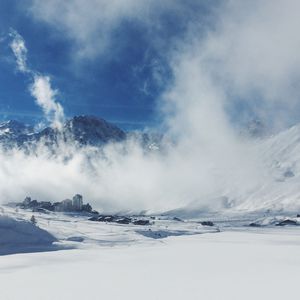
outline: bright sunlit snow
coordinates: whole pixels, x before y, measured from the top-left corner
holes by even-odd
[[[60,214],[36,214],[37,226],[48,231],[57,238],[55,251],[26,254],[18,254],[0,257],[1,271],[0,277],[2,298],[7,299],[76,299],[96,298],[115,299],[121,298],[128,299],[200,299],[204,297],[208,299],[280,299],[297,295],[300,264],[299,252],[300,246],[298,227],[276,227],[270,222],[265,222],[265,227],[248,227],[249,221],[236,216],[234,222],[222,217],[212,228],[200,225],[195,220],[184,223],[163,217],[157,217],[156,224],[145,227],[131,225],[115,225],[88,221],[83,216],[71,217]],[[6,243],[22,252],[20,240],[25,237],[35,246],[46,245],[38,239],[30,240],[31,233],[27,232],[12,235],[9,242],[1,236],[1,246]],[[179,236],[171,236],[159,239],[144,236],[141,232],[180,232]],[[5,214],[11,218],[30,219],[31,212],[17,213],[5,207]],[[11,233],[19,230],[10,219],[1,217],[1,231],[7,227]]]

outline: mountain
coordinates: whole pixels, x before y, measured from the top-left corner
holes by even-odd
[[[299,187],[300,171],[300,124],[298,124],[277,134],[264,139],[257,143],[256,148],[257,155],[264,164],[264,174],[259,174],[262,178],[262,183],[250,193],[241,196],[244,198],[240,200],[239,208],[245,210],[253,210],[266,209],[278,211],[281,210],[300,211],[300,191]]]
[[[0,123],[0,137],[9,136],[9,135],[14,136],[16,136],[25,135],[33,132],[33,127],[24,124],[18,121],[14,120],[10,120],[10,121]]]
[[[28,138],[30,135],[34,134],[34,130],[32,126],[27,125],[15,120],[11,120],[9,121],[0,123],[0,144],[4,146],[6,148],[10,148],[14,146],[15,145],[22,145]]]
[[[113,141],[118,142],[124,140],[126,137],[126,133],[118,127],[102,119],[96,117],[90,116],[76,116],[65,123],[63,127],[63,134],[66,140],[70,138],[76,141],[80,144],[87,145],[97,145]]]
[[[85,145],[100,146],[109,142],[118,142],[124,140],[126,137],[126,133],[121,129],[115,125],[108,122],[103,119],[92,116],[76,116],[71,119],[65,122],[60,130],[48,127],[30,137],[30,142],[43,141],[46,143],[52,143],[56,144],[60,141],[74,143],[74,142],[81,146]]]
[[[242,125],[242,127],[239,132],[240,132],[240,135],[247,138],[258,139],[265,138],[271,134],[270,128],[268,128],[264,122],[258,119],[253,119],[251,120],[245,124]]]
[[[246,130],[250,136],[255,137],[265,137],[268,133],[267,127],[265,125],[261,120],[255,119],[247,123]]]
[[[99,146],[103,145],[109,142],[118,142],[126,139],[126,133],[118,127],[108,122],[103,119],[92,116],[76,116],[71,119],[66,121],[63,125],[61,129],[51,128],[53,127],[47,127],[39,131],[35,132],[32,127],[17,121],[11,121],[0,123],[0,143],[5,149],[15,147],[27,149],[41,143],[47,146],[52,147],[56,146],[61,142],[68,142],[82,146],[86,145]]]
[[[156,132],[150,132],[152,131],[144,132],[138,131],[134,131],[132,132],[128,132],[127,134],[127,138],[135,140],[143,149],[150,150],[150,151],[163,150],[164,146],[165,145],[169,143],[170,145],[170,142],[164,141],[164,135]]]
[[[299,187],[300,173],[300,124],[274,135],[252,139],[242,140],[242,144],[237,145],[237,159],[229,157],[230,162],[213,166],[213,175],[208,174],[216,183],[213,187],[213,191],[208,195],[196,197],[181,209],[188,213],[206,210],[215,210],[220,211],[224,209],[244,211],[267,210],[274,211],[287,210],[300,212],[300,191]],[[76,116],[63,124],[60,130],[49,127],[34,132],[33,128],[16,121],[11,121],[0,123],[0,144],[5,149],[16,147],[30,153],[39,154],[39,144],[48,147],[50,155],[63,152],[63,159],[71,157],[78,148],[88,145],[99,147],[110,142],[119,142],[129,140],[133,140],[140,144],[145,151],[159,150],[163,154],[166,142],[163,136],[148,133],[136,132],[126,133],[116,126],[102,119],[91,116]],[[89,159],[95,148],[91,148],[92,152],[86,151]],[[67,151],[56,152],[56,149],[62,149]],[[71,144],[70,148],[63,146]],[[172,150],[172,142],[169,146]]]

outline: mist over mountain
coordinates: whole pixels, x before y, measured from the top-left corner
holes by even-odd
[[[121,143],[129,140],[133,140],[145,150],[153,151],[161,148],[163,139],[163,135],[156,132],[150,132],[136,131],[126,132],[117,126],[99,117],[82,115],[83,116],[75,116],[64,123],[61,128],[46,127],[36,131],[34,127],[15,120],[12,120],[0,123],[0,147],[5,150],[14,149],[22,150],[28,153],[34,152],[37,154],[37,148],[41,146],[51,151],[49,153],[56,153],[59,149],[61,155],[64,147],[73,147],[74,149],[84,147],[102,148],[110,143]]]
[[[99,117],[88,115],[75,116],[65,121],[61,128],[56,128],[51,126],[40,129],[36,129],[32,126],[16,120],[11,120],[0,123],[0,146],[6,149],[16,148],[26,150],[35,149],[37,145],[42,145],[53,149],[61,144],[70,145],[81,147],[87,146],[102,147],[109,143],[118,143],[123,142],[127,139],[132,139],[139,143],[144,148],[153,149],[159,149],[165,136],[161,133],[153,131],[146,132],[137,130],[127,132],[115,125]],[[261,138],[266,137],[268,132],[266,126],[260,121],[255,119],[248,123],[241,131],[241,135],[252,138]]]
[[[14,120],[0,123],[0,145],[7,149],[15,147],[22,149],[29,148],[41,144],[49,147],[53,147],[57,146],[61,143],[71,144],[79,146],[99,146],[99,147],[111,142],[120,142],[126,140],[127,134],[122,129],[108,122],[103,119],[92,116],[75,116],[64,123],[61,128],[46,127],[40,130],[34,130],[34,127],[22,123]]]
[[[30,135],[34,134],[34,128],[21,122],[14,120],[10,120],[5,122],[0,123],[0,144],[6,148],[9,148],[15,145],[21,145],[28,139]]]
[[[14,170],[23,164],[23,172],[30,172],[26,176],[19,179],[21,189],[14,190],[8,187],[3,192],[7,199],[22,198],[28,193],[47,200],[59,199],[77,191],[85,195],[96,207],[112,211],[127,210],[138,212],[144,209],[152,211],[162,211],[175,210],[176,214],[186,216],[197,215],[203,211],[246,210],[250,211],[270,209],[278,211],[282,209],[291,210],[300,208],[297,203],[298,195],[298,179],[300,175],[300,156],[298,155],[300,146],[300,133],[298,125],[274,135],[268,135],[264,125],[258,121],[254,121],[242,131],[242,135],[236,135],[242,141],[241,158],[235,157],[230,161],[219,160],[208,164],[200,153],[197,157],[197,170],[193,170],[196,158],[189,155],[188,151],[175,143],[171,143],[166,137],[159,133],[147,133],[139,131],[127,132],[103,119],[92,116],[76,116],[66,121],[60,128],[47,127],[39,130],[17,121],[9,121],[0,123],[0,140],[2,160],[6,163],[2,167],[2,175],[8,179],[13,175],[4,173],[5,169]],[[177,164],[189,174],[188,178],[176,176]],[[51,192],[53,181],[60,185],[60,193],[56,195]],[[48,171],[47,178],[43,179],[43,175],[39,174],[39,166]],[[200,175],[204,185],[198,187],[194,183]],[[38,189],[36,182],[42,182]],[[241,164],[235,164],[240,158]],[[15,176],[23,174],[18,171]],[[26,180],[27,176],[34,181]],[[195,142],[188,139],[188,143]],[[167,199],[166,203],[160,200]],[[172,184],[178,182],[177,186]],[[152,192],[148,193],[149,188]]]
[[[0,177],[8,183],[2,186],[0,191],[6,199],[23,198],[27,193],[39,199],[56,200],[78,192],[91,200],[94,206],[109,210],[141,210],[164,211],[187,206],[207,210],[235,209],[249,202],[249,209],[272,207],[296,207],[297,194],[287,192],[296,186],[298,157],[297,153],[298,133],[288,129],[290,125],[299,122],[298,109],[299,90],[295,82],[299,72],[297,23],[299,18],[292,14],[297,11],[298,5],[292,5],[288,13],[285,5],[254,2],[252,9],[239,3],[228,2],[206,12],[208,19],[202,19],[203,8],[182,3],[175,10],[171,0],[165,7],[135,4],[129,9],[117,6],[105,23],[99,14],[93,15],[95,7],[90,5],[87,11],[79,0],[78,6],[66,5],[63,15],[55,5],[37,5],[31,12],[35,11],[44,25],[64,30],[63,38],[68,37],[69,46],[48,49],[50,42],[42,49],[34,49],[35,39],[19,28],[10,28],[3,40],[15,62],[13,69],[23,81],[22,91],[27,90],[27,96],[23,109],[32,101],[30,110],[42,114],[41,120],[50,126],[39,131],[15,122],[3,123],[0,138],[2,162]],[[137,110],[150,108],[156,123],[152,128],[158,128],[164,133],[126,132],[102,119],[88,116],[90,112],[121,122],[132,121],[136,124],[147,124],[147,117]],[[131,32],[117,52],[113,51],[126,32],[114,31],[114,39],[101,39],[113,33],[109,29],[129,22],[132,26],[144,24],[139,32]],[[56,64],[60,52],[65,52],[61,59],[73,75],[61,72],[61,63]],[[40,53],[53,53],[52,60],[39,64]],[[165,26],[166,11],[173,22],[164,33],[159,30]],[[274,27],[283,38],[281,43],[272,38]],[[147,39],[146,47],[137,53],[133,51],[141,46],[141,38]],[[85,91],[76,98],[72,96],[80,85]],[[102,45],[106,51],[94,53],[96,44]],[[86,114],[66,121],[66,112],[71,115]],[[152,14],[148,16],[149,9],[154,13],[161,12],[154,23]],[[136,19],[131,15],[133,11],[146,13]],[[188,12],[197,12],[197,17],[190,20]],[[173,19],[175,11],[184,18]],[[184,26],[171,28],[180,20]],[[237,124],[246,124],[242,130],[236,128]],[[144,95],[156,101],[147,103]],[[106,95],[102,94],[104,87],[110,92]],[[69,84],[64,86],[61,74]],[[182,7],[190,7],[182,15]],[[86,47],[80,47],[77,42],[83,42]],[[285,131],[289,139],[282,140]],[[175,32],[169,39],[170,29]],[[70,95],[70,85],[75,88]],[[126,91],[136,91],[130,96]],[[98,75],[94,70],[103,70]],[[109,84],[104,79],[111,77]],[[86,13],[82,20],[81,11]],[[255,194],[255,199],[247,201]],[[275,150],[280,154],[273,156]],[[102,5],[97,8],[102,12]]]

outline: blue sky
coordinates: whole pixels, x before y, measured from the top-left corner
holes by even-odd
[[[97,45],[90,45],[96,49],[91,55],[78,55],[80,47],[79,43],[90,43],[84,40],[78,42],[72,35],[68,35],[64,27],[58,28],[52,23],[39,19],[38,13],[34,7],[36,1],[23,1],[1,0],[0,5],[0,31],[2,39],[0,46],[0,110],[2,119],[17,119],[29,122],[40,121],[43,117],[41,110],[35,103],[28,90],[29,79],[16,70],[15,61],[7,37],[10,28],[14,29],[24,38],[28,52],[28,65],[35,70],[51,77],[53,87],[59,90],[58,100],[63,106],[67,117],[80,114],[93,114],[113,122],[126,129],[142,128],[148,126],[155,126],[159,121],[159,115],[156,108],[157,99],[172,80],[172,74],[167,60],[169,51],[176,45],[176,41],[184,36],[191,20],[202,16],[203,20],[209,16],[211,7],[201,4],[186,3],[187,10],[166,9],[153,17],[153,23],[144,22],[130,15],[123,18],[115,24],[109,34],[109,40],[104,48],[97,50]],[[93,38],[97,40],[97,32],[95,32]],[[97,43],[103,43],[100,36]],[[99,36],[104,34],[99,30]],[[45,10],[50,9],[46,5]]]
[[[300,121],[300,90],[298,82],[300,75],[300,39],[297,29],[299,25],[298,2],[291,0],[287,3],[256,0],[251,1],[203,0],[151,0],[147,1],[135,0],[71,0],[67,1],[55,0],[0,0],[0,105],[1,119],[19,119],[31,123],[44,121],[44,115],[29,91],[31,79],[17,70],[15,58],[9,46],[8,32],[13,29],[22,36],[28,49],[27,62],[29,68],[51,78],[51,87],[59,91],[56,100],[63,106],[66,117],[83,114],[92,114],[106,119],[126,129],[132,129],[158,126],[163,118],[168,121],[169,117],[161,114],[162,96],[171,91],[175,114],[180,115],[187,113],[189,105],[196,104],[199,111],[198,118],[208,110],[215,96],[216,109],[221,110],[224,118],[238,124],[245,124],[253,118],[258,118],[271,127],[280,128],[292,125]],[[210,92],[202,86],[203,82],[209,82]],[[188,80],[190,72],[194,72],[195,76]],[[180,122],[189,122],[186,118]]]

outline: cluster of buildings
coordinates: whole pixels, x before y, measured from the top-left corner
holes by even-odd
[[[51,203],[51,202],[46,201],[42,201],[40,202],[36,200],[32,200],[30,197],[26,197],[24,201],[20,203],[16,205],[24,209],[31,209],[34,211],[38,211],[43,212],[44,210],[60,212],[91,212],[93,211],[92,207],[89,203],[85,204],[83,203],[83,199],[82,195],[78,194],[77,194],[71,199],[66,199],[60,202]]]
[[[71,199],[66,199],[62,201],[57,203],[56,207],[56,211],[82,211],[83,205],[83,199],[82,195],[78,194],[77,194]]]

